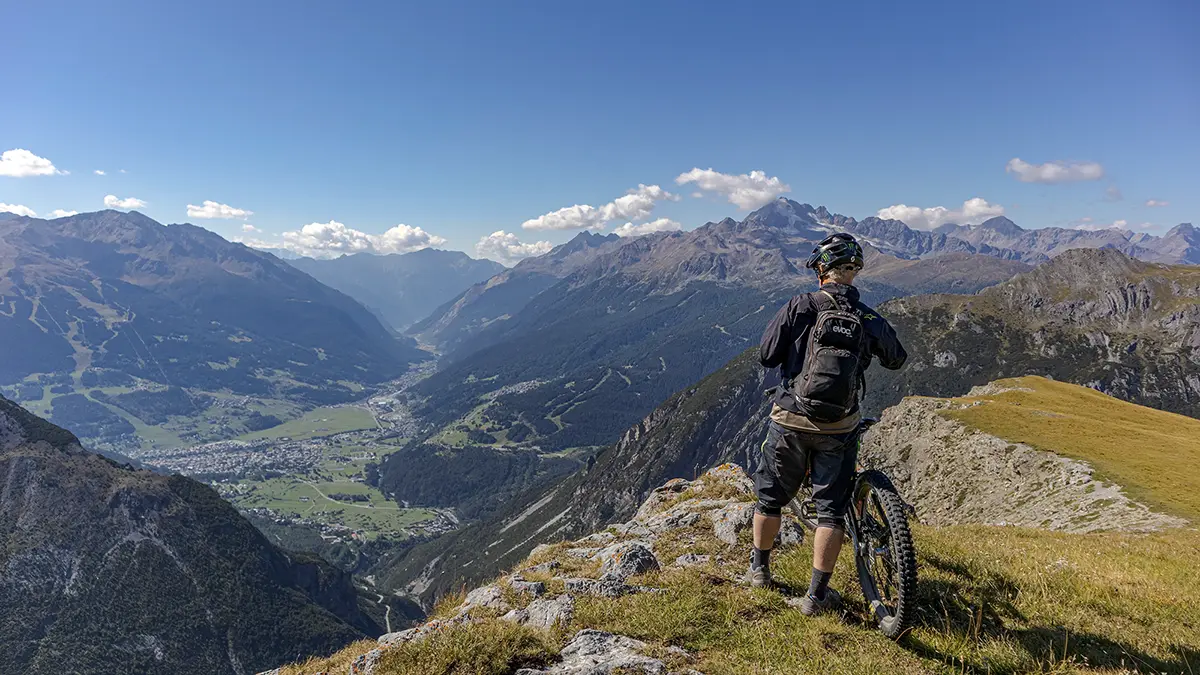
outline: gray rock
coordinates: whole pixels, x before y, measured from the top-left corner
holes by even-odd
[[[803,543],[805,533],[803,526],[794,516],[788,514],[783,517],[780,531],[776,539],[776,546],[796,546]]]
[[[546,592],[546,585],[542,582],[532,581],[528,581],[518,576],[514,576],[509,582],[509,586],[515,591],[521,593],[528,593],[538,598]]]
[[[711,556],[691,553],[681,555],[674,560],[674,565],[680,567],[690,567],[707,563],[711,558]]]
[[[378,664],[384,652],[382,648],[377,648],[359,656],[350,664],[349,675],[376,675]]]
[[[677,507],[670,510],[653,516],[645,521],[645,527],[652,532],[660,535],[666,532],[690,527],[700,522],[702,515],[694,511],[684,510]]]
[[[600,551],[597,556],[601,561],[600,579],[624,582],[631,576],[645,572],[659,569],[660,565],[648,544],[638,541],[616,543]]]
[[[647,645],[643,642],[626,637],[595,630],[581,630],[561,651],[562,662],[545,671],[548,675],[609,675],[615,672],[624,674],[665,675],[668,671],[662,661],[648,657],[640,653]]]
[[[502,588],[494,583],[475,589],[468,594],[459,610],[461,615],[478,608],[491,609],[502,612],[507,611],[510,607],[504,598]]]
[[[561,563],[555,559],[547,562],[540,563],[527,568],[521,571],[528,572],[539,573],[543,572],[548,573],[553,571],[561,567]]]
[[[600,531],[589,535],[575,541],[576,544],[581,546],[592,545],[598,545],[602,546],[610,543],[616,538],[613,533],[605,531]]]
[[[601,549],[598,547],[578,547],[574,548],[566,549],[566,554],[576,558],[587,559],[593,558]]]
[[[422,627],[416,627],[400,631],[386,634],[378,638],[378,643],[385,646],[393,647],[411,641],[421,633]]]
[[[713,523],[714,535],[720,540],[729,545],[734,546],[738,545],[738,534],[751,525],[754,511],[754,503],[738,502],[714,511],[709,514]]]
[[[632,520],[627,522],[612,526],[612,530],[623,536],[628,536],[646,539],[654,539],[655,533],[648,528],[645,524],[637,520]]]
[[[281,671],[281,668],[276,668],[271,670],[258,673],[255,675],[280,675]]]
[[[734,487],[740,492],[747,495],[755,494],[753,482],[739,465],[727,463],[713,468],[706,472],[700,480],[706,483],[723,483]]]
[[[675,478],[654,489],[635,514],[634,520],[644,520],[660,510],[664,504],[673,499],[679,494],[692,488],[695,483],[679,478]]]
[[[567,594],[563,594],[553,598],[542,598],[534,601],[525,609],[526,617],[525,624],[539,629],[549,629],[557,625],[565,627],[574,618],[575,604],[574,598]]]
[[[616,597],[645,592],[659,592],[659,589],[642,586],[632,585],[617,580],[598,580],[583,578],[571,578],[563,580],[567,592],[576,595],[588,595],[606,597]]]

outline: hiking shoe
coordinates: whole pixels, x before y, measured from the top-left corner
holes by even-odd
[[[835,610],[840,607],[841,601],[840,594],[835,590],[831,588],[826,590],[825,599],[819,600],[811,595],[806,595],[802,598],[799,606],[801,613],[807,616],[812,616],[829,611]]]
[[[772,586],[772,580],[769,567],[765,565],[758,567],[751,566],[747,572],[745,578],[748,585],[754,588],[767,588]]]

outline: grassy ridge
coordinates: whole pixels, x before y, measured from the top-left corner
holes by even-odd
[[[1000,393],[954,399],[966,403],[980,403],[963,409],[942,412],[947,416],[990,434],[1091,463],[1101,477],[1121,485],[1134,498],[1169,513],[1200,522],[1200,420],[1122,401],[1088,388],[1031,376],[997,381]]]
[[[905,673],[1144,672],[1188,673],[1200,667],[1200,621],[1195,615],[1200,589],[1190,577],[1200,566],[1200,532],[1179,530],[1145,536],[1113,533],[1069,535],[1017,528],[958,526],[941,529],[918,527],[916,533],[921,571],[918,625],[897,644],[886,639],[869,624],[849,559],[840,561],[833,584],[846,594],[846,615],[807,618],[786,604],[784,593],[756,591],[728,582],[727,575],[741,570],[741,555],[724,566],[666,571],[643,576],[639,582],[667,588],[663,594],[581,599],[573,624],[563,633],[536,633],[491,620],[446,631],[417,646],[407,646],[388,652],[381,664],[380,675],[496,674],[511,672],[512,664],[549,659],[573,632],[586,627],[608,630],[644,640],[659,657],[673,644],[695,653],[696,660],[672,666],[695,668],[710,675],[901,672]],[[780,580],[801,588],[807,583],[812,551],[807,544],[777,556],[773,565]],[[353,657],[377,646],[367,640],[329,659],[316,659],[284,670],[290,675],[342,672]],[[722,550],[715,540],[686,545],[687,531],[675,544],[693,550]]]

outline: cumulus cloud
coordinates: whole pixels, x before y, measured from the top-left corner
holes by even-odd
[[[509,266],[514,264],[525,258],[542,255],[549,252],[554,246],[548,241],[540,241],[528,243],[521,243],[515,234],[500,230],[483,237],[475,244],[475,252],[479,257],[493,260]]]
[[[296,231],[282,233],[283,241],[276,246],[258,246],[262,248],[282,248],[301,255],[322,258],[336,257],[345,254],[363,252],[381,254],[402,253],[444,244],[445,238],[427,233],[422,228],[399,224],[381,234],[370,234],[348,227],[342,223],[331,220],[327,223],[311,223]]]
[[[19,177],[65,174],[69,172],[58,170],[49,159],[38,156],[27,150],[18,148],[3,152],[0,156],[0,176]]]
[[[1108,223],[1095,222],[1091,217],[1085,217],[1078,220],[1068,223],[1068,227],[1072,229],[1091,231],[1099,231],[1111,229],[1116,229],[1123,230],[1128,229],[1128,224],[1126,220],[1121,219]]]
[[[16,215],[32,217],[36,217],[37,214],[31,209],[23,205],[17,204],[9,204],[0,202],[0,213],[11,213]]]
[[[224,204],[209,200],[205,200],[201,206],[190,204],[187,205],[187,215],[192,218],[211,219],[223,219],[246,218],[254,213],[251,211],[234,207]]]
[[[753,209],[764,205],[779,196],[790,191],[791,187],[776,177],[769,177],[762,171],[752,171],[748,174],[735,175],[718,172],[710,168],[705,170],[694,168],[678,176],[674,181],[680,186],[694,182],[701,190],[720,194],[743,210]]]
[[[107,175],[106,174],[106,172],[102,170],[94,170],[94,174],[101,176]]]
[[[1152,199],[1148,199],[1144,205],[1151,208],[1158,207],[1164,207],[1169,206],[1169,202],[1160,200]]]
[[[664,201],[678,201],[679,197],[656,185],[639,184],[637,188],[629,190],[626,194],[610,202],[598,207],[587,205],[575,205],[563,208],[526,221],[522,225],[523,229],[538,230],[565,230],[602,229],[607,223],[618,220],[632,221],[648,217],[658,203]]]
[[[1104,176],[1104,167],[1097,162],[1053,161],[1042,164],[1030,164],[1018,158],[1013,158],[1006,164],[1006,172],[1013,174],[1022,182],[1045,183],[1049,184],[1071,182],[1098,180]]]
[[[73,216],[78,214],[78,211],[60,209],[56,209],[50,212],[50,216],[53,218],[59,218]]]
[[[682,229],[682,224],[668,218],[660,218],[653,221],[635,225],[631,222],[628,222],[614,230],[614,233],[622,237],[626,237],[639,236],[656,232],[673,231],[678,231]]]
[[[252,233],[261,233],[261,230],[257,228],[253,225],[248,223],[244,223],[241,228],[243,232]]]
[[[899,204],[880,209],[877,213],[878,218],[901,220],[911,227],[918,229],[932,229],[946,223],[965,224],[978,224],[990,218],[1004,214],[1004,206],[992,204],[981,198],[976,197],[965,201],[960,209],[951,209],[941,206],[924,208]]]
[[[132,209],[144,207],[147,203],[140,199],[132,197],[121,199],[114,195],[108,195],[104,197],[104,205],[109,208],[120,209]]]

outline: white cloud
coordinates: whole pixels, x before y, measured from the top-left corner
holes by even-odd
[[[244,223],[241,228],[243,232],[252,233],[261,233],[261,230],[257,228],[253,225],[248,223]]]
[[[104,205],[109,208],[132,209],[144,207],[147,203],[142,200],[137,198],[131,197],[123,199],[119,198],[114,195],[107,195],[104,199]]]
[[[102,170],[94,170],[94,174],[101,176],[107,175],[106,174],[106,172]]]
[[[1095,221],[1089,217],[1085,217],[1067,224],[1070,229],[1090,231],[1099,231],[1111,229],[1116,229],[1123,230],[1128,229],[1128,224],[1126,220],[1116,220],[1111,223],[1100,223]],[[1144,226],[1149,224],[1145,222]]]
[[[73,216],[79,213],[76,211],[60,209],[56,209],[50,212],[50,217],[55,218],[59,218]]]
[[[481,238],[475,245],[475,251],[478,257],[490,259],[510,266],[525,258],[542,255],[549,252],[554,246],[548,241],[540,241],[529,243],[521,243],[515,234],[499,230]]]
[[[0,202],[0,212],[4,212],[22,216],[34,217],[38,214],[31,209],[23,205],[15,204],[9,204]]]
[[[1148,199],[1144,205],[1151,208],[1158,207],[1164,207],[1169,206],[1169,202],[1160,200],[1152,199]]]
[[[718,172],[710,168],[706,170],[694,168],[690,171],[680,175],[674,180],[679,186],[694,182],[701,190],[715,192],[724,196],[732,203],[744,210],[754,209],[764,205],[779,196],[790,191],[790,186],[784,183],[777,177],[767,177],[764,171],[752,171],[748,174],[735,175]]]
[[[211,219],[223,219],[246,218],[254,213],[251,211],[234,207],[224,204],[209,200],[205,200],[201,206],[190,204],[187,205],[187,215],[192,218]]]
[[[402,253],[444,244],[445,238],[427,233],[422,228],[399,224],[379,235],[366,233],[332,220],[327,223],[311,223],[302,227],[299,231],[285,232],[281,243],[275,246],[260,246],[260,248],[283,248],[301,255],[322,258],[336,257],[343,254],[366,252],[379,254]]]
[[[1095,162],[1053,161],[1042,164],[1032,164],[1025,162],[1018,158],[1014,158],[1006,164],[1006,172],[1014,174],[1021,182],[1047,183],[1051,184],[1056,183],[1098,180],[1104,176],[1104,169],[1102,165]]]
[[[614,233],[622,237],[639,236],[656,232],[673,231],[678,231],[682,229],[682,224],[668,218],[660,218],[653,221],[635,225],[631,222],[628,222],[614,230]]]
[[[932,229],[946,223],[965,224],[978,224],[990,218],[1004,214],[1004,206],[992,204],[981,198],[976,197],[965,201],[960,209],[951,209],[941,206],[924,208],[899,204],[880,209],[877,213],[878,218],[901,220],[911,227],[918,229]]]
[[[0,154],[0,176],[17,177],[23,177],[47,175],[64,174],[68,172],[58,170],[49,159],[38,156],[27,150],[18,148],[6,151]]]
[[[692,198],[703,198],[704,195],[703,192],[697,191],[691,193]]]
[[[588,205],[574,205],[525,221],[522,225],[523,229],[538,230],[565,230],[602,229],[607,223],[617,220],[635,220],[647,218],[660,201],[678,201],[679,197],[656,185],[639,184],[637,188],[630,190],[624,195],[599,207]]]
[[[1115,185],[1110,185],[1105,190],[1105,199],[1108,201],[1120,201],[1123,199],[1123,195],[1120,189]]]
[[[119,169],[119,173],[124,174],[128,172],[124,169]]]

